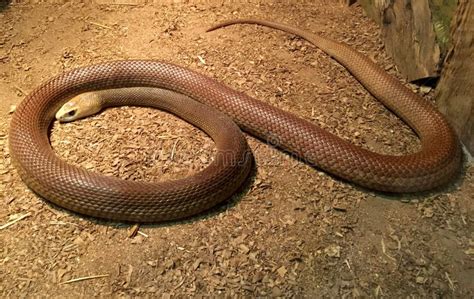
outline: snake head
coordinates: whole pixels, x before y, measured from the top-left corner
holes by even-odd
[[[92,92],[77,95],[64,104],[57,112],[55,116],[58,121],[63,122],[70,122],[98,113],[102,108],[102,102],[100,98]]]

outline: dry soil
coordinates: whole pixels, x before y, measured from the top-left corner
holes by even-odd
[[[99,220],[68,212],[34,195],[19,178],[11,162],[8,147],[8,127],[15,105],[44,80],[71,68],[117,59],[157,59],[182,65],[212,77],[242,92],[305,118],[354,143],[378,152],[400,154],[416,151],[420,144],[412,131],[379,103],[343,68],[315,47],[291,35],[252,25],[239,25],[205,34],[206,27],[223,20],[249,16],[292,24],[346,43],[369,56],[384,69],[400,78],[391,59],[385,54],[378,27],[366,17],[358,5],[346,8],[333,1],[256,1],[252,3],[224,1],[176,1],[142,4],[138,1],[102,1],[98,4],[83,4],[78,1],[53,1],[37,4],[18,0],[8,5],[0,0],[0,160],[0,297],[22,297],[36,295],[43,297],[141,296],[160,297],[215,295],[277,297],[473,297],[474,257],[473,219],[474,168],[467,164],[462,173],[450,186],[431,192],[412,195],[387,195],[354,186],[298,161],[267,144],[247,135],[256,163],[254,174],[240,194],[211,211],[187,220],[155,225],[142,225],[136,237],[130,237],[134,225]],[[133,180],[156,181],[186,176],[208,165],[215,150],[212,140],[195,128],[166,113],[144,108],[125,107],[108,110],[96,116],[65,125],[55,124],[51,138],[54,149],[64,160],[90,170]],[[432,101],[432,91],[408,85]]]

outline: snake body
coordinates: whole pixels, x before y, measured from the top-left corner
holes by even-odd
[[[185,179],[157,184],[122,180],[97,174],[91,174],[80,168],[69,165],[55,156],[49,143],[48,130],[56,112],[68,99],[81,93],[99,90],[134,87],[152,87],[165,89],[189,97],[226,114],[243,130],[264,140],[277,140],[276,146],[295,155],[303,160],[336,176],[371,189],[393,192],[413,192],[431,189],[446,184],[459,172],[461,161],[461,149],[454,131],[442,115],[430,103],[416,95],[398,81],[377,66],[368,58],[344,44],[285,25],[264,21],[246,19],[226,22],[215,26],[211,30],[239,23],[253,23],[295,34],[309,41],[345,66],[367,90],[401,118],[414,130],[421,140],[421,150],[415,153],[401,156],[392,156],[375,153],[356,146],[334,135],[307,121],[230,88],[210,78],[185,68],[157,61],[139,60],[111,62],[75,69],[59,75],[48,81],[32,92],[19,106],[12,120],[9,134],[11,153],[20,175],[30,188],[42,196],[66,208],[89,215],[120,220],[141,221],[160,221],[186,217],[206,209],[227,197],[241,184],[248,172],[247,151],[241,138],[237,143],[241,148],[230,164],[240,165],[222,174],[216,170],[222,161],[216,162],[189,180]],[[125,104],[156,106],[150,98],[138,94]],[[215,118],[195,113],[188,120],[199,119],[198,123],[204,126],[212,126]],[[188,102],[170,100],[166,105],[172,110]],[[232,147],[237,146],[233,138],[224,138],[218,143]],[[185,108],[185,114],[192,110]],[[234,163],[243,159],[244,163]],[[172,94],[171,99],[179,96]]]

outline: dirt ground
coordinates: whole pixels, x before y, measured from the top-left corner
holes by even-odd
[[[212,77],[249,95],[310,120],[332,132],[366,148],[382,153],[403,154],[417,150],[419,143],[411,130],[369,95],[348,72],[316,48],[291,35],[252,25],[238,25],[210,33],[203,32],[208,26],[222,20],[251,16],[291,24],[347,43],[370,57],[389,72],[398,75],[391,59],[385,54],[377,26],[365,16],[360,7],[343,8],[334,1],[291,1],[243,3],[222,1],[204,1],[184,3],[136,5],[134,1],[114,1],[120,4],[81,4],[77,1],[56,1],[52,4],[34,4],[17,0],[0,11],[0,182],[0,297],[22,297],[36,295],[43,297],[139,296],[160,297],[217,295],[263,297],[474,297],[474,256],[473,215],[474,167],[467,161],[461,175],[449,186],[432,192],[412,195],[387,195],[357,187],[295,160],[275,148],[247,135],[256,163],[254,175],[240,195],[209,212],[184,221],[154,225],[142,225],[136,237],[130,237],[134,225],[99,220],[68,212],[34,195],[19,178],[11,163],[8,148],[8,126],[15,105],[44,80],[71,68],[111,60],[138,58],[157,59],[182,65]],[[186,176],[208,165],[215,150],[212,141],[203,133],[173,116],[151,109],[126,107],[107,110],[99,115],[66,125],[55,124],[51,137],[56,153],[71,163],[95,171],[128,179],[154,181]],[[432,90],[410,86],[431,100]]]

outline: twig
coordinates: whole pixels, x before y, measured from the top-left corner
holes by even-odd
[[[77,278],[62,282],[59,284],[67,284],[77,282],[88,280],[99,278],[108,277],[109,275],[110,274],[105,274],[103,275],[98,275],[83,277]]]
[[[199,60],[201,64],[205,65],[206,63],[203,57],[199,55],[197,57]]]
[[[345,259],[345,262],[349,270],[351,270],[351,267],[349,262],[348,259]]]
[[[50,221],[50,224],[53,225],[69,225],[78,226],[80,225],[71,222],[57,221]]]
[[[180,137],[176,135],[167,134],[163,134],[165,135],[160,135],[155,138],[160,139],[165,139],[163,140],[171,139],[175,139]]]
[[[140,5],[139,3],[129,2],[120,1],[124,3],[111,3],[112,5],[121,6],[136,6]]]
[[[456,290],[455,289],[454,283],[451,279],[448,273],[449,272],[445,272],[445,275],[449,283],[449,285],[452,291]]]
[[[111,29],[109,30],[113,29],[112,27],[108,26],[98,23],[90,21],[88,21],[88,23],[105,29]]]
[[[185,278],[184,278],[172,289],[176,290],[184,284],[185,280]]]
[[[391,238],[397,242],[397,250],[400,251],[401,249],[401,241],[399,237],[393,234],[389,236],[391,237]]]
[[[139,234],[147,238],[150,237],[148,235],[140,231],[138,231],[138,235]]]
[[[28,213],[21,216],[20,216],[14,220],[11,221],[1,226],[0,225],[0,230],[4,229],[8,227],[25,218],[31,215],[31,214],[29,211]]]
[[[377,298],[384,295],[384,293],[380,285],[377,285],[377,286],[375,290],[375,297],[377,297]]]

